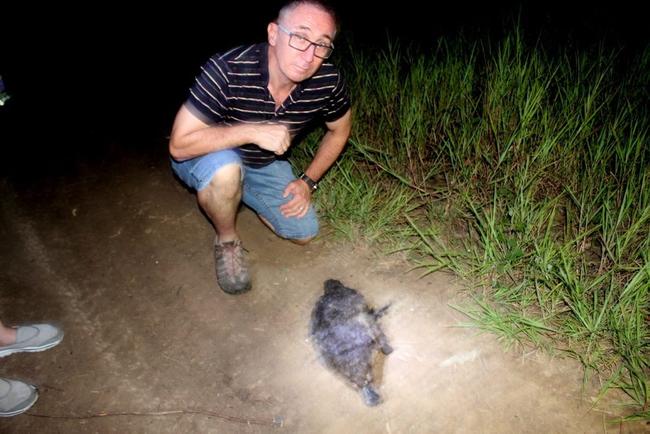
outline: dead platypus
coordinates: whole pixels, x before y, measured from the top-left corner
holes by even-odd
[[[324,283],[324,293],[316,303],[311,316],[310,332],[313,342],[325,364],[346,379],[359,390],[367,406],[375,406],[381,402],[381,398],[375,388],[373,381],[372,363],[375,349],[381,350],[383,354],[388,355],[393,351],[378,323],[378,319],[386,312],[388,305],[376,311],[368,306],[363,296],[355,290],[344,286],[340,281],[330,279]]]

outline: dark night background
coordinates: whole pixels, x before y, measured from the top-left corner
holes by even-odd
[[[0,73],[12,98],[0,111],[0,122],[4,169],[14,169],[22,164],[19,158],[37,153],[45,171],[56,160],[90,155],[108,145],[165,153],[165,141],[175,113],[200,65],[211,55],[236,45],[264,40],[267,23],[275,17],[279,2],[270,1],[259,4],[252,2],[232,2],[226,8],[216,1],[207,6],[181,1],[167,7],[122,5],[115,3],[70,9],[61,5],[14,11],[4,8],[0,62]],[[649,41],[645,14],[631,2],[589,3],[509,1],[491,2],[453,2],[425,4],[421,1],[395,1],[392,6],[379,6],[374,2],[337,1],[343,35],[351,35],[360,46],[382,46],[388,36],[429,46],[440,36],[454,37],[463,32],[470,40],[485,39],[497,40],[518,18],[526,35],[535,40],[539,35],[550,50],[561,46],[588,47],[603,40],[607,46],[622,48],[624,55],[637,51]]]

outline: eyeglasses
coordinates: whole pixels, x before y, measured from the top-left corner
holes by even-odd
[[[278,23],[278,28],[289,36],[289,46],[297,50],[304,52],[308,50],[312,45],[315,47],[314,56],[322,59],[326,59],[330,57],[334,48],[333,44],[329,45],[326,45],[310,41],[310,40],[302,36],[296,34],[290,31]]]

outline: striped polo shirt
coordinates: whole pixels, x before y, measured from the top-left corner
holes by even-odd
[[[219,124],[232,125],[238,123],[280,123],[286,125],[293,139],[313,122],[319,121],[332,122],[344,115],[350,107],[350,101],[345,84],[340,74],[333,64],[324,62],[316,73],[310,78],[298,84],[284,102],[276,109],[274,100],[268,89],[268,43],[261,43],[256,45],[237,47],[225,53],[213,55],[202,68],[189,92],[187,103],[189,109],[207,124]],[[236,148],[245,165],[256,167],[262,167],[274,161],[277,156],[273,152],[262,149],[254,144],[246,144]]]

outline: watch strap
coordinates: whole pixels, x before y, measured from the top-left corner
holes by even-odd
[[[316,190],[318,186],[318,183],[312,179],[307,175],[303,172],[300,176],[300,179],[304,181],[309,187],[312,191]]]

